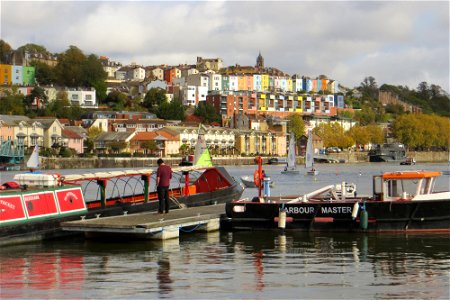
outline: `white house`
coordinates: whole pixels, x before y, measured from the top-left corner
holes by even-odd
[[[68,89],[66,90],[68,97],[69,101],[73,104],[78,105],[83,108],[97,108],[98,104],[96,100],[96,89],[92,88],[88,90],[74,89]]]

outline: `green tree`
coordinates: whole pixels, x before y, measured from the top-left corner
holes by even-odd
[[[147,108],[149,112],[157,113],[159,106],[164,103],[167,102],[166,91],[160,88],[151,88],[146,94],[144,98],[143,105]]]
[[[4,64],[8,63],[9,54],[11,53],[12,49],[10,45],[2,39],[0,39],[0,63]]]
[[[127,95],[119,91],[116,90],[109,93],[104,100],[105,103],[109,106],[115,111],[119,111],[124,110],[126,102],[127,102]]]
[[[23,102],[24,96],[18,93],[11,93],[1,98],[0,99],[0,114],[15,115],[24,115],[25,111]]]
[[[42,62],[36,61],[32,61],[31,64],[35,69],[35,75],[37,83],[41,85],[48,85],[53,84],[56,82],[56,78],[54,68]]]
[[[360,85],[360,89],[363,95],[363,98],[365,98],[369,100],[373,100],[378,99],[378,86],[374,77],[370,76],[369,77],[365,77],[363,81]]]
[[[147,140],[141,143],[141,148],[144,148],[146,155],[147,153],[154,154],[155,151],[158,150],[158,146],[156,142],[153,140]]]
[[[157,116],[162,119],[175,120],[179,120],[184,121],[185,117],[185,108],[180,101],[174,100],[169,103],[167,101],[162,103],[159,107],[157,111]]]
[[[41,110],[45,108],[47,106],[48,102],[48,98],[46,94],[44,89],[38,86],[36,86],[36,88],[35,86],[29,95],[28,95],[24,98],[24,102],[27,108],[31,111],[33,103],[36,99],[37,110]]]
[[[183,155],[187,155],[189,152],[189,146],[183,143],[180,147],[179,150],[182,154]]]
[[[216,113],[214,106],[208,103],[204,102],[200,102],[196,108],[195,107],[194,115],[195,115],[201,118],[203,123],[205,123],[209,124],[213,122],[219,122],[221,121],[221,117],[220,115]]]
[[[300,137],[304,135],[305,133],[305,124],[300,114],[293,114],[288,117],[289,123],[290,132],[293,132],[297,141],[299,141]]]
[[[68,50],[58,56],[58,63],[55,68],[55,71],[57,75],[57,79],[59,84],[70,87],[84,86],[83,84],[85,81],[83,69],[84,69],[84,64],[86,60],[86,57],[80,49],[75,46],[70,46]]]
[[[28,44],[21,46],[16,50],[22,53],[25,53],[25,51],[33,52],[43,54],[49,54],[49,52],[44,46],[31,43],[28,43]]]
[[[97,56],[91,53],[83,63],[82,68],[83,75],[84,79],[83,86],[90,87],[94,87],[96,91],[96,96],[99,102],[106,98],[106,91],[107,87],[105,81],[107,77],[107,73],[105,72],[101,63]]]

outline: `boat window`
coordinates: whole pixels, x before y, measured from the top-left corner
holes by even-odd
[[[404,197],[405,195],[408,197],[414,196],[417,192],[421,183],[421,180],[416,179],[410,180],[400,180],[396,179],[394,180],[388,180],[387,185],[388,183],[388,197]]]

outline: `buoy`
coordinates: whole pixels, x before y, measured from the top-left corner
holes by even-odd
[[[278,228],[283,229],[285,229],[286,225],[286,211],[283,207],[281,210],[280,208],[279,215],[278,224]]]
[[[368,213],[365,209],[361,211],[360,216],[360,225],[361,229],[366,230],[368,227]]]
[[[352,210],[352,218],[354,221],[357,217],[359,210],[359,204],[360,203],[356,202],[355,203]]]

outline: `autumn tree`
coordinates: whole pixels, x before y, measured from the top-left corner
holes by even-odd
[[[293,132],[297,141],[299,141],[300,137],[304,135],[305,133],[305,124],[302,118],[299,114],[293,114],[288,117],[289,123],[290,132]]]

